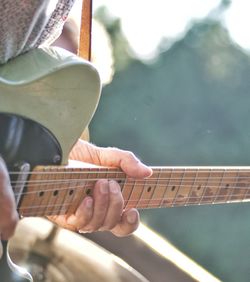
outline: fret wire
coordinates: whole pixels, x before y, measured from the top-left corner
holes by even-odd
[[[238,188],[241,190],[245,190],[243,198],[242,197],[241,202],[245,200],[248,193],[248,190],[250,189],[242,189],[245,187],[240,188],[242,187]],[[244,176],[243,179],[245,179]],[[241,196],[240,193],[239,196]],[[239,169],[238,172],[239,174]],[[237,181],[236,184],[238,183]],[[238,182],[238,179],[237,180]]]
[[[122,191],[124,194],[124,198],[126,194],[125,193],[126,188],[130,186],[127,186],[127,179],[126,177],[123,185]],[[127,200],[129,198],[129,194],[128,196]],[[126,201],[125,197],[124,200],[125,201]],[[130,192],[131,194],[131,191]]]
[[[217,186],[215,186],[215,188],[217,187],[216,191],[217,192],[213,193],[213,198],[211,204],[214,204],[217,199],[217,197],[220,197],[220,192],[222,188],[223,190],[222,184],[223,186],[223,183],[228,171],[227,171],[224,169],[223,168],[222,175],[223,176],[218,176],[218,178],[219,182]],[[214,188],[214,186],[212,185],[210,185],[210,188]]]
[[[241,202],[245,202],[243,201],[246,200],[249,192],[249,189],[245,189],[246,191],[245,190],[244,195],[242,199],[241,198]]]
[[[245,200],[247,195],[248,195],[248,190],[250,189],[242,189],[245,187],[243,187],[239,189],[244,190],[245,190],[245,192],[243,198],[242,200],[241,198],[241,202]]]
[[[143,179],[139,180],[136,180],[135,183],[135,187],[132,189],[135,190],[141,189],[141,190],[139,194],[139,197],[137,197],[137,203],[135,207],[137,208],[139,207],[139,203],[142,198],[143,193],[144,195],[145,189],[145,180]],[[137,192],[136,195],[138,194]]]
[[[68,190],[66,189],[64,189],[64,193],[63,193],[62,197],[57,196],[59,197],[55,197],[59,199],[55,199],[55,201],[53,201],[54,206],[55,205],[59,203],[62,205],[61,202],[62,200],[63,202],[65,198],[65,194],[66,195]],[[60,187],[60,183],[58,184],[57,182],[57,185],[56,190],[59,191]],[[65,179],[65,172],[63,175],[63,179]],[[59,212],[61,215],[62,206],[61,208],[61,210]],[[53,198],[54,194],[53,192],[52,194],[52,198]],[[64,186],[66,184],[65,182]],[[58,191],[57,193],[59,193]]]
[[[245,192],[244,195],[243,199],[240,201],[242,202],[246,199],[249,191],[249,189],[247,189],[244,187]],[[238,178],[236,183],[240,182],[239,181],[239,180]],[[238,171],[239,173],[239,168]]]
[[[52,191],[50,191],[48,195],[48,201],[49,205],[51,205]],[[53,183],[55,184],[52,184],[52,190],[55,190],[57,185],[57,183]],[[55,177],[57,178],[58,176],[57,171],[58,173],[58,168],[55,168],[56,173]],[[52,211],[51,211],[53,214],[53,211],[55,208],[54,204],[53,206],[52,204]],[[48,178],[50,179],[54,176],[52,175],[48,175]],[[40,202],[40,207],[41,209],[41,204],[43,201],[43,199],[42,199],[38,202]],[[46,214],[46,208],[47,208],[46,206],[44,213]],[[45,199],[47,198],[45,197],[44,197]],[[38,212],[37,210],[36,212]],[[41,212],[43,212],[42,210]]]
[[[71,185],[70,187],[70,185],[71,181],[72,180],[68,181],[68,183],[65,181],[66,186],[63,187],[65,187],[64,190],[65,190],[62,200],[63,203],[67,201],[68,199],[72,204],[72,200],[74,196],[74,190],[77,189],[78,185],[79,185],[76,179],[75,183],[73,185],[73,190]],[[63,211],[61,206],[60,214],[63,214]],[[64,179],[66,178],[66,174],[64,174]],[[73,193],[72,195],[71,191],[73,191]],[[70,178],[72,177],[70,174]]]
[[[158,186],[159,181],[161,173],[162,170],[161,169],[158,173],[158,175],[154,188],[152,195],[151,193],[151,198],[148,203],[148,207],[149,206],[151,201],[154,199],[154,195],[156,190],[159,189]]]
[[[144,187],[146,186],[147,188],[143,194],[146,192],[147,193],[145,194],[150,193],[149,199],[147,199],[145,204],[148,208],[150,202],[152,199],[153,194],[155,189],[155,182],[154,184],[146,183],[145,182],[147,181],[144,181]],[[148,184],[150,188],[151,187],[150,191],[148,191]],[[156,181],[157,183],[157,180]]]
[[[50,203],[51,203],[56,206],[57,205],[61,205],[61,209],[59,209],[59,214],[61,214],[62,206],[62,204],[60,204],[60,201],[65,202],[65,195],[67,194],[67,190],[65,187],[64,189],[62,188],[59,187],[60,183],[55,183],[54,192],[52,193],[50,193],[50,201],[49,199]],[[60,194],[64,193],[63,194],[64,196],[63,199],[62,201],[62,197],[58,195],[58,197],[55,197],[54,195],[55,191],[60,191],[58,190],[62,191],[60,190],[63,189],[63,190]],[[63,179],[65,179],[65,174],[62,175]],[[58,177],[58,175],[56,175],[55,178],[56,180]],[[65,182],[61,185],[65,185],[67,183]]]
[[[40,198],[39,205],[41,208],[41,204],[48,199],[48,203],[47,206],[50,205],[51,205],[52,192],[54,189],[54,191],[56,190],[56,186],[57,184],[55,183],[51,185],[53,186],[52,191],[49,192],[47,198],[45,197]],[[46,206],[45,209],[44,213],[46,214]],[[48,177],[50,177],[49,175]],[[45,203],[46,205],[46,202]],[[53,208],[53,205],[52,206]],[[53,210],[52,211],[53,213]]]
[[[210,171],[209,170],[208,175],[206,183],[204,189],[202,193],[202,195],[198,204],[200,205],[203,200],[203,198],[206,192],[207,187],[209,182],[209,178],[211,174],[211,170],[212,172],[211,168]]]
[[[195,182],[196,184],[197,177],[199,170],[199,168],[197,169],[196,170],[195,176],[193,182],[191,186],[191,190],[190,188],[187,199],[184,205],[187,206],[188,204],[189,198],[191,194],[192,196],[193,189],[195,186]]]
[[[41,204],[43,201],[43,197],[37,199],[37,197],[34,197],[34,201],[36,202],[38,207],[37,208],[35,211],[35,215],[38,211],[39,213],[41,212],[45,212],[41,210]],[[50,179],[51,175],[44,176],[46,177],[46,179]],[[39,179],[40,178],[44,175],[39,175]],[[54,183],[52,186],[52,189],[54,189]],[[40,188],[39,186],[38,188]],[[50,191],[49,193],[51,193]]]
[[[159,178],[159,173],[158,171],[158,176],[155,184],[151,185],[150,184],[151,189],[153,189],[152,193],[151,191],[148,192],[151,192],[151,196],[150,197],[147,201],[147,205],[146,203],[147,207],[148,207],[150,203],[151,199],[152,200],[154,192],[156,188],[157,183]],[[144,182],[144,187],[145,185],[145,180]],[[154,186],[153,188],[151,187]],[[146,191],[147,193],[147,190]]]
[[[124,183],[118,183],[121,185],[122,184],[121,190],[123,193],[124,189],[124,188],[126,184],[127,178],[125,178]]]
[[[90,168],[88,169],[87,178],[85,182],[84,180],[84,185],[82,194],[86,196],[84,197],[88,196],[87,190],[88,191],[90,190],[88,189],[93,189],[93,185],[95,184],[92,183],[92,178],[89,176],[91,175],[90,172]],[[79,178],[80,182],[82,181],[81,174],[79,174]],[[88,183],[90,183],[91,181],[91,184]],[[73,200],[72,201],[73,203]],[[75,200],[74,201],[75,203]]]
[[[204,199],[211,199],[215,196],[211,195],[211,197],[209,194],[208,196],[204,196]],[[188,198],[192,199],[196,199],[201,197],[198,196],[192,196]],[[156,199],[151,199],[151,201],[158,201],[162,199],[163,198],[154,198]],[[136,203],[138,201],[136,200],[129,200],[129,202],[134,203],[132,202]],[[241,202],[241,200],[233,200],[229,203],[234,202]],[[190,204],[199,206],[199,204],[197,203],[192,203]],[[173,197],[172,197],[168,199],[170,199],[171,200],[175,198]],[[150,200],[150,198],[146,198],[145,200]],[[238,195],[240,195],[240,196],[245,194],[243,193]],[[206,203],[209,204],[211,205],[211,203]],[[224,203],[226,203],[225,201]],[[249,200],[250,202],[250,199]],[[184,207],[184,204],[183,205]]]
[[[32,198],[31,205],[33,205],[36,200],[35,194],[31,196],[34,196]],[[47,178],[50,176],[46,175],[44,176]],[[39,178],[41,178],[41,175],[39,175]],[[38,188],[39,188],[39,187],[38,186]],[[41,199],[40,200],[41,202]]]
[[[223,172],[220,183],[217,190],[214,200],[213,202],[212,200],[212,204],[215,204],[219,195],[220,195],[220,191],[221,191],[224,178],[226,171],[226,169],[223,169]]]
[[[184,171],[182,175],[181,180],[179,184],[177,184],[178,186],[177,191],[175,195],[174,199],[172,203],[172,206],[175,206],[176,204],[176,200],[178,196],[180,188],[182,184],[183,179],[185,175],[186,168],[184,168]]]
[[[72,196],[70,191],[72,190],[70,185],[71,181],[68,181],[68,184],[65,180],[66,187],[64,188],[65,192],[63,197],[62,199],[62,203],[65,203],[68,198],[71,199],[69,198],[73,198],[70,196]],[[61,206],[60,214],[63,214],[63,211]],[[64,179],[66,177],[65,173],[64,175]],[[77,189],[76,187],[73,189]],[[61,187],[60,190],[61,192]]]
[[[171,197],[171,201],[172,199],[171,203],[171,207],[174,207],[173,203],[177,192],[176,189],[172,190],[173,187],[173,185],[172,181],[171,179],[171,184],[169,185],[172,186],[171,188],[170,186],[170,189],[172,191],[176,191],[175,192],[175,193],[174,197]],[[175,187],[178,183],[178,180],[176,184],[174,184]],[[179,181],[179,178],[178,179]]]
[[[124,183],[123,180],[118,179],[120,180],[118,180],[119,182],[118,183],[120,187],[121,191],[122,192],[123,192],[125,184],[126,184],[127,177],[124,179]],[[116,171],[115,174],[115,178],[111,180],[114,180],[118,178],[117,173]]]
[[[67,188],[62,188],[56,189],[60,192],[61,191],[72,189],[72,190],[79,189],[90,188],[94,186],[91,184],[87,185],[81,184],[81,185],[73,187],[74,186],[70,186]],[[44,189],[32,191],[24,192],[23,191],[22,195],[25,196],[32,194],[35,194],[41,192],[45,192],[43,193],[54,191],[56,190],[53,188],[45,190],[46,189]],[[226,189],[230,190],[234,189],[249,190],[250,188],[250,186],[248,187],[232,186]],[[167,185],[162,184],[158,184],[159,187],[164,187]],[[219,185],[214,186],[210,185],[210,188],[215,188],[219,186]],[[138,187],[143,184],[137,184],[137,188]],[[184,186],[188,184],[183,184],[180,186]],[[32,188],[32,186],[28,187],[31,188]],[[152,184],[150,185],[154,185],[156,184]],[[176,183],[171,183],[174,184]]]
[[[145,180],[144,183],[142,185],[142,190],[141,190],[139,198],[135,207],[135,208],[139,208],[138,207],[140,203],[140,201],[144,192],[145,186]]]
[[[166,185],[166,186],[163,197],[160,205],[161,208],[163,204],[165,199],[167,200],[165,197],[165,196],[167,193],[169,185],[170,184],[173,172],[173,168],[172,167],[170,174],[169,180],[167,184]],[[164,173],[166,173],[165,171]]]
[[[55,179],[47,180],[29,180],[24,183],[29,184],[35,187],[35,185],[42,186],[40,185],[45,185],[45,186],[51,183],[53,184],[56,182],[62,183],[70,181],[73,182],[78,182],[79,180],[79,178],[77,179],[73,179],[67,178],[69,179],[59,179],[55,181]],[[123,178],[111,178],[114,180],[121,180],[125,181],[125,179],[126,179],[130,181],[135,181],[133,180],[135,179],[126,177],[127,178],[121,179]],[[212,179],[214,182],[219,178],[220,179],[222,178],[220,177],[216,177],[210,176],[210,183]],[[22,181],[12,181],[11,183],[12,185],[20,183],[22,183]],[[146,178],[147,181],[153,181],[157,180],[157,178]],[[187,181],[186,179],[185,182],[192,181],[193,177],[186,177]],[[232,179],[235,179],[235,177],[225,177],[223,178],[229,181]],[[101,179],[102,178],[98,178],[94,179],[91,179],[91,181],[97,181]],[[250,179],[250,177],[239,177],[239,179],[242,178],[246,179]],[[207,178],[200,177],[199,180],[206,180]],[[171,178],[171,180],[175,180],[177,181],[180,179],[178,178]],[[163,178],[160,180],[170,180],[167,178]],[[87,179],[84,179],[80,178],[83,181]]]
[[[86,174],[86,169],[88,168],[81,168],[77,170],[79,171],[70,171],[72,172],[66,171],[66,172],[62,169],[68,169],[66,170],[72,169],[76,169],[72,167],[66,167],[60,168],[62,167],[58,166],[58,169],[61,169],[62,171],[58,171],[57,174],[78,174],[76,173]],[[50,171],[45,171],[47,172],[42,171],[38,171],[34,170],[34,171],[27,174],[31,175],[48,174],[54,174],[55,167],[54,170]],[[212,168],[216,170],[216,169],[219,170],[223,169],[228,170],[226,169],[231,169],[230,167],[226,168],[221,167],[223,168],[218,167],[217,169],[217,166],[206,169],[204,169],[203,172],[209,172]],[[118,168],[110,172],[111,173],[115,172],[113,171],[117,171],[122,175],[126,174],[123,171]],[[244,167],[245,166],[241,167],[241,170],[245,172],[250,173],[250,168],[245,169]],[[12,175],[20,174],[20,172],[9,171],[9,174]],[[187,168],[189,167],[175,167],[174,168],[178,169],[182,169]],[[93,170],[89,171],[90,175],[91,173],[95,174],[97,172]],[[107,168],[103,168],[106,170],[99,172],[105,174],[107,170]],[[161,168],[157,169],[154,169],[152,166],[153,171],[157,172]],[[171,170],[172,168],[168,168],[165,170]],[[236,170],[240,168],[232,168],[233,171],[233,169]],[[42,169],[46,170],[46,166]],[[177,173],[178,175],[178,171],[173,173]],[[103,169],[101,166],[100,169]],[[192,171],[189,172],[192,173]],[[193,168],[196,169],[198,168]]]
[[[215,186],[210,183],[209,187],[214,190],[215,189],[216,189],[215,194],[213,190],[213,195],[211,197],[211,203],[207,203],[210,204],[214,205],[212,204],[214,204],[216,199],[220,192],[223,182],[225,176],[227,171],[224,169],[223,168],[222,175],[223,176],[219,176],[217,177],[219,181],[218,182],[220,182],[216,185]],[[211,182],[211,174],[210,177],[210,182],[214,183],[213,182],[212,180]],[[215,171],[219,173],[221,172],[219,171]],[[217,181],[215,182],[216,184],[217,182]]]
[[[68,208],[68,212],[72,213],[71,214],[75,213],[76,208],[78,207],[79,205],[76,207],[75,203],[76,203],[77,200],[79,204],[80,203],[79,199],[78,198],[78,193],[77,193],[78,191],[75,192],[74,194],[73,192],[73,197],[71,199],[71,204],[73,204],[69,207]],[[86,182],[88,182],[89,175],[90,174],[86,173]],[[85,189],[85,185],[82,185],[81,188],[82,189],[84,190],[82,191],[84,194]],[[80,181],[79,180],[79,176],[77,175],[76,175],[76,180]],[[75,190],[77,189],[75,189],[73,188],[75,187],[71,188]],[[73,205],[74,203],[74,207]]]
[[[52,202],[54,206],[57,202],[57,199],[60,197],[55,197],[54,194],[54,192],[52,193],[51,191],[49,200],[50,204]],[[57,192],[60,188],[58,182],[55,186],[55,190],[53,191],[56,191],[57,189]],[[63,178],[65,175],[66,174],[62,174]],[[59,175],[56,176],[59,177]]]
[[[127,202],[127,204],[125,206],[126,208],[132,195],[134,190],[135,184],[135,180],[132,185],[132,187],[129,194]]]
[[[37,212],[36,216],[56,216],[60,214],[58,214],[59,210],[55,210],[54,213],[51,213],[46,215],[43,213],[38,214]],[[33,216],[35,215],[31,212],[27,212],[24,216],[26,217]],[[150,208],[154,209],[159,208],[160,208],[158,204],[154,205],[153,207],[153,204]],[[209,205],[208,203],[201,203],[201,205],[199,206]],[[66,210],[62,211],[64,213],[60,215],[67,215]],[[147,209],[147,206],[143,207],[141,207],[140,210]],[[197,204],[195,204],[190,204],[190,206],[193,206]],[[214,203],[219,205],[221,203]],[[163,208],[167,208],[169,207],[165,207]],[[234,204],[233,202],[232,204]]]
[[[88,173],[87,177],[87,181],[85,182],[84,189],[84,193],[90,194],[87,192],[90,191],[91,187],[93,190],[93,188],[95,184],[94,182],[93,184],[93,178],[95,182],[97,180],[95,179],[100,180],[96,178],[98,177],[94,176],[97,174],[90,173],[90,167]],[[79,177],[80,179],[80,174]]]
[[[38,213],[43,212],[47,211],[46,210],[46,206],[45,208],[45,211],[41,210],[41,206],[45,198],[46,197],[39,197],[41,198],[34,197],[34,199],[37,204],[37,209],[34,211],[35,215],[38,211]],[[45,177],[50,179],[51,176],[49,175]],[[41,175],[38,177],[40,178],[43,176]],[[54,183],[52,187],[54,190]],[[50,192],[49,192],[50,194],[52,193]],[[39,186],[38,188],[40,188]]]
[[[160,208],[158,204],[156,203],[157,204],[152,204],[149,208]],[[24,216],[34,216],[34,213],[32,212],[27,213],[27,211]],[[40,211],[40,215],[43,216],[48,216],[52,214],[53,213],[49,212],[51,214],[43,214],[45,213]],[[139,209],[144,209],[148,208],[147,205],[143,206]],[[202,203],[199,205],[209,205],[209,203],[205,202],[207,203]],[[58,212],[62,209],[60,208],[57,210],[53,210],[53,212]],[[241,202],[239,201],[234,201],[232,202],[231,203],[231,204]],[[193,206],[195,205],[199,206],[198,205],[194,203],[189,204]],[[66,211],[68,209],[66,209],[64,210],[65,214],[67,214]],[[36,212],[36,216],[39,216],[38,212],[37,214]],[[217,204],[222,204],[220,203],[214,203]],[[168,208],[166,207],[168,206],[164,207],[164,208]],[[59,214],[55,214],[53,215],[57,215]],[[210,195],[209,197],[211,197]]]
[[[152,208],[172,208],[174,207],[169,207],[167,206],[161,207],[157,204],[152,204],[149,208],[149,209]],[[193,206],[198,206],[209,205],[211,204],[206,202],[204,203],[200,203],[202,204],[198,205],[194,203],[191,203],[188,205]],[[38,214],[37,212],[36,216],[43,216],[57,215],[59,214],[51,214],[53,213],[45,215],[44,213],[43,213]],[[26,212],[24,216],[26,217],[30,216],[34,216],[34,213],[32,212]],[[143,206],[139,209],[141,210],[146,209],[148,208],[146,204],[145,207]],[[239,203],[241,201],[234,201],[229,204]],[[54,211],[55,213],[58,212],[57,213],[59,212],[61,208],[60,207],[57,211],[56,208]],[[218,205],[223,204],[225,203],[214,203],[214,205],[216,204]],[[62,212],[65,212],[64,215],[68,214],[66,213],[67,209],[66,209]],[[210,197],[212,196],[207,196]],[[174,208],[176,208],[175,206]]]
[[[234,189],[230,189],[232,190],[229,190],[229,192],[226,198],[226,202],[229,202],[230,201],[234,191]],[[239,176],[239,170],[237,173],[237,176]],[[237,177],[235,177],[235,179],[234,184],[236,181]]]
[[[52,204],[49,206],[45,205],[39,206],[41,205],[27,206],[22,207],[18,210],[31,209],[37,209],[39,207],[49,207],[47,208],[60,207],[61,209],[61,205],[59,204],[56,205]],[[67,203],[62,204],[63,208],[72,204],[72,202],[67,202]],[[126,202],[128,202],[136,204],[137,202],[137,200],[130,200]],[[152,204],[158,206],[157,201],[159,201],[159,199],[153,199],[151,200],[156,202],[156,204]],[[204,198],[209,198],[207,199],[213,198],[213,194],[212,196],[204,196]],[[241,200],[234,200],[230,203],[238,202],[241,202]],[[198,198],[200,197],[194,196],[190,197],[193,198]],[[192,205],[196,205],[199,206],[199,204],[195,203],[193,204],[192,202]],[[149,198],[145,199],[147,200],[151,199]],[[241,194],[239,195],[243,195],[245,194]],[[211,203],[207,203],[205,204],[209,204]],[[175,198],[173,197],[174,198],[169,198],[171,199]],[[144,205],[147,206],[147,204]],[[224,203],[226,203],[225,201]],[[218,204],[220,204],[219,202]]]

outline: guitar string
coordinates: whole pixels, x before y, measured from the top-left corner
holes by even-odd
[[[62,215],[66,215],[67,213],[67,209],[66,207],[63,211],[61,207],[56,210],[51,211],[51,214],[46,214],[42,211],[37,211],[35,215],[34,212],[28,212],[23,215],[26,216],[45,216]],[[142,210],[145,209],[162,208],[169,208],[178,207],[178,201],[174,206],[170,205],[161,206],[156,204],[154,205],[148,206],[148,204],[145,204],[145,206],[138,207],[138,209]],[[213,203],[207,202],[209,203],[203,202],[205,203],[196,204],[198,203],[190,203],[187,205],[185,206],[197,206],[212,205],[210,204],[216,205],[223,204],[223,202]],[[233,201],[232,203],[234,203]]]
[[[69,191],[81,189],[91,188],[95,187],[92,185],[78,185],[74,186],[70,186],[61,188],[60,187],[56,187],[49,189],[44,189],[38,190],[28,191],[21,193],[22,196],[42,193],[53,192],[57,191],[58,194],[61,191],[69,190]],[[224,189],[230,191],[235,191],[239,190],[250,191],[250,187],[243,187],[235,185],[236,186],[227,186],[221,187],[218,185],[210,185],[206,187],[201,185],[197,185],[196,188],[197,191],[205,189],[205,188],[209,188],[213,190],[218,189]],[[151,186],[155,186],[156,187],[151,187],[150,189],[155,188],[159,189],[160,188],[167,188],[172,189],[176,190],[179,187],[183,188],[184,187],[192,189],[193,186],[185,187],[189,184],[184,184],[184,181],[183,184],[179,185],[178,183],[171,183],[171,185],[167,186],[163,184],[162,185],[158,183],[158,185],[150,184]],[[141,188],[141,187],[145,187],[145,189],[145,190],[149,189],[149,187],[142,183],[143,184],[135,184],[137,189]],[[14,191],[14,195],[16,196],[20,195],[20,193]],[[127,185],[133,185],[133,183],[127,183]],[[33,188],[31,185],[30,189]]]
[[[103,178],[72,178],[64,179],[66,178],[62,179],[46,179],[26,180],[28,181],[22,180],[16,180],[10,181],[12,185],[25,183],[34,185],[35,184],[40,185],[64,183],[68,182],[87,181],[97,181]],[[186,177],[173,178],[169,177],[164,177],[156,178],[152,177],[141,179],[139,179],[127,177],[122,178],[116,177],[104,178],[110,180],[125,181],[126,178],[128,182],[129,181],[144,181],[148,182],[156,180],[163,181],[173,180],[180,181],[182,180],[187,181],[193,181],[194,177],[188,177],[184,176]],[[209,182],[219,180],[223,177],[215,176],[207,176],[209,177],[201,176],[197,176],[197,181],[205,181],[209,180]],[[225,176],[223,179],[224,182],[226,182],[225,180],[229,181],[237,179],[238,180],[250,180],[250,175],[249,177],[241,176],[237,177],[233,176]]]
[[[33,176],[31,175],[52,174],[108,174],[119,173],[124,175],[125,174],[122,170],[112,168],[104,170],[105,169],[100,168],[100,170],[91,170],[87,171],[87,170],[83,168],[77,171],[64,171],[59,165],[57,169],[62,169],[62,171],[55,170],[47,171],[38,171],[26,172],[24,173]],[[241,173],[250,173],[250,168],[244,169],[245,168],[240,168],[238,169],[230,169],[226,170],[226,173],[236,173],[239,169]],[[157,172],[166,173],[171,173],[171,170],[169,169],[164,170],[164,167],[162,170],[153,168],[153,173],[159,173]],[[183,173],[184,169],[177,169],[172,172],[174,174],[179,174]],[[15,175],[24,174],[23,172],[9,171],[10,176],[11,175]],[[212,169],[212,173],[223,173],[223,169]],[[211,171],[208,169],[204,169],[203,171],[202,167],[200,170],[199,168],[199,173],[208,173]],[[186,172],[187,174],[191,174],[195,173],[197,169],[190,169],[190,172],[188,169]]]
[[[124,206],[126,206],[129,204],[134,204],[134,203],[138,204],[133,207],[141,209],[141,206],[145,205],[149,208],[154,207],[168,207],[168,205],[172,205],[171,199],[172,201],[175,197],[170,197],[172,198],[165,199],[171,202],[167,203],[164,203],[164,206],[162,206],[158,203],[153,203],[156,202],[161,202],[161,198],[156,199],[152,199],[136,200],[128,200],[124,201]],[[21,206],[18,211],[22,211],[36,209],[46,208],[46,212],[48,212],[47,208],[48,209],[53,209],[56,207],[60,207],[60,209],[69,207],[73,203],[71,202],[67,202],[63,204],[38,205],[28,206]],[[217,204],[230,203],[230,201],[226,202],[220,202],[222,201],[214,202],[205,202],[205,201],[200,203],[196,202],[190,202],[185,206],[191,205],[212,204]],[[177,199],[177,201],[173,204],[176,205],[176,206],[182,204],[182,200],[186,200],[185,197],[181,199]],[[204,196],[203,200],[209,200],[213,199],[213,196]],[[236,201],[241,202],[245,200],[243,199],[234,199],[236,200],[231,200],[231,203],[235,203]],[[195,200],[200,197],[191,196],[193,197],[189,197],[189,200]],[[151,203],[144,203],[146,204],[140,203],[144,201],[148,201]],[[226,196],[228,195],[223,195],[220,197]],[[42,212],[41,209],[40,212]]]
[[[45,204],[41,205],[37,205],[21,206],[19,210],[27,209],[46,208],[60,207],[70,206],[73,203],[71,202],[65,202],[67,203],[59,204],[53,204],[47,205]],[[139,207],[141,203],[142,202],[146,201],[153,202],[158,202],[162,200],[162,198],[150,199],[152,198],[149,198],[145,199],[127,200],[124,201],[124,205],[137,203],[138,205]],[[187,198],[190,200],[195,200],[201,198],[197,196],[191,196]],[[204,199],[209,200],[214,198],[214,196],[208,195],[203,198]],[[182,198],[177,200],[175,204],[178,204],[178,201],[181,202],[184,200],[186,200],[186,196]],[[170,201],[175,199],[175,197],[170,197],[165,199],[168,201]],[[237,200],[242,201],[245,199],[234,199]],[[224,197],[228,195],[226,195],[221,195],[221,197]],[[238,194],[234,196],[239,196],[239,194]],[[153,205],[157,205],[155,204],[153,203]],[[167,204],[171,204],[173,203],[169,203]],[[231,201],[234,202],[234,200]],[[240,194],[243,195],[245,194]]]

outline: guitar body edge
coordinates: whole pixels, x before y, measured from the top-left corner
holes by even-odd
[[[100,96],[101,85],[99,76],[97,71],[90,63],[79,58],[69,52],[59,48],[50,48],[45,50],[41,49],[33,50],[32,54],[28,53],[23,55],[0,67],[0,112],[9,114],[13,114],[27,118],[40,124],[52,132],[60,145],[62,150],[62,164],[66,164],[68,160],[68,155],[72,147],[80,136],[83,131],[88,125],[96,109]]]

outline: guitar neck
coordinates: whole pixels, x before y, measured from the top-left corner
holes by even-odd
[[[26,184],[19,207],[19,213],[24,216],[38,216],[73,213],[84,198],[91,193],[94,183],[99,179],[114,179],[120,184],[125,203],[125,207],[129,208],[133,207],[141,209],[210,204],[241,202],[245,202],[250,200],[250,167],[152,167],[153,171],[152,176],[146,179],[133,179],[126,176],[121,170],[114,168],[104,168],[100,167],[82,168],[50,166],[39,166],[33,170]]]

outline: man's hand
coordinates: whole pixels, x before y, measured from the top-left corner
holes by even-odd
[[[135,209],[124,210],[124,203],[119,184],[112,180],[109,181],[104,179],[96,182],[92,197],[87,196],[80,205],[74,215],[66,216],[68,215],[53,216],[49,217],[50,219],[63,227],[80,232],[88,232],[109,230],[114,234],[118,236],[124,236],[129,234],[136,230],[139,224],[139,212]],[[135,178],[144,178],[150,176],[152,172],[152,170],[143,164],[130,152],[121,150],[114,148],[103,148],[97,147],[85,141],[79,140],[73,149],[70,155],[70,159],[76,160],[97,165],[104,166],[119,167],[129,176]]]
[[[0,157],[0,239],[2,240],[6,240],[10,238],[13,234],[18,221],[18,212],[17,214],[13,191],[11,187],[10,181],[7,169],[3,160]]]

